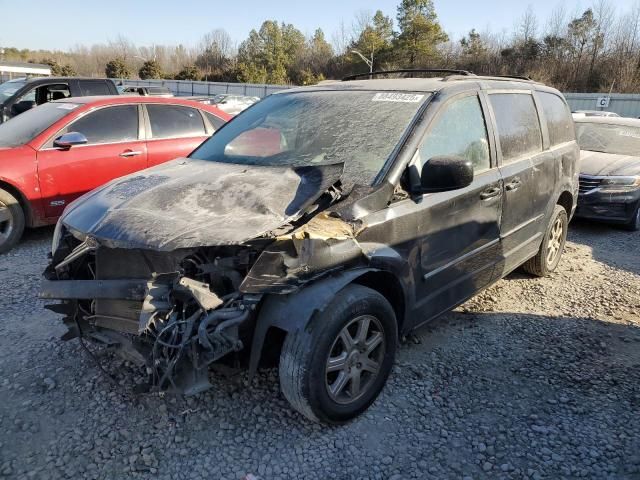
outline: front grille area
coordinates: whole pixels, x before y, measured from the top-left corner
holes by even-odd
[[[583,176],[579,176],[579,193],[583,194],[588,192],[600,186],[602,179],[593,177]]]

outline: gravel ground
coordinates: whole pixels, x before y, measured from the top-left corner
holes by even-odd
[[[279,392],[276,371],[263,371],[252,388],[244,387],[244,377],[218,378],[208,393],[189,399],[152,395],[136,397],[112,385],[84,355],[76,341],[63,343],[57,339],[63,330],[54,314],[44,310],[36,296],[52,229],[28,232],[22,245],[0,259],[0,478],[198,478],[219,479],[336,478],[424,479],[429,478],[607,478],[640,479],[640,236],[608,227],[574,222],[560,270],[548,279],[533,279],[517,272],[453,312],[417,332],[400,349],[397,365],[382,396],[365,415],[348,425],[336,429],[311,423],[292,411]],[[105,357],[107,367],[116,372],[118,361]]]

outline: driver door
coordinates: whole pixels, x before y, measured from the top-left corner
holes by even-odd
[[[447,192],[424,194],[412,199],[416,225],[417,253],[420,264],[414,269],[416,306],[422,315],[416,318],[415,324],[421,323],[458,305],[489,284],[494,278],[494,268],[500,257],[500,222],[503,191],[502,182],[489,141],[489,135],[482,104],[477,94],[473,93],[455,97],[446,103],[432,122],[414,159],[415,171],[420,172],[424,164],[435,156],[455,156],[471,160],[474,166],[474,180],[468,187]]]

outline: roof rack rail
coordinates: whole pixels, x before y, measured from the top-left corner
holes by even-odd
[[[396,70],[378,71],[367,73],[355,74],[343,78],[342,81],[350,81],[365,77],[371,79],[375,76],[381,75],[398,74],[404,73],[408,74],[425,73],[444,73],[450,75],[473,76],[475,75],[473,73],[465,70],[447,69],[400,69]]]
[[[509,75],[474,75],[474,80],[485,80],[504,81],[517,80],[535,83],[537,83],[536,81],[527,76]],[[460,75],[450,75],[452,76],[445,77],[443,81],[461,80]]]
[[[530,81],[534,81],[529,76],[521,75],[496,75],[496,77],[501,78],[509,79],[510,78],[516,79]]]

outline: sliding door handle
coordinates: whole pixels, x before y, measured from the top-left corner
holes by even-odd
[[[508,191],[515,191],[520,187],[522,183],[520,180],[521,179],[514,179],[509,183],[505,185],[505,189]]]

